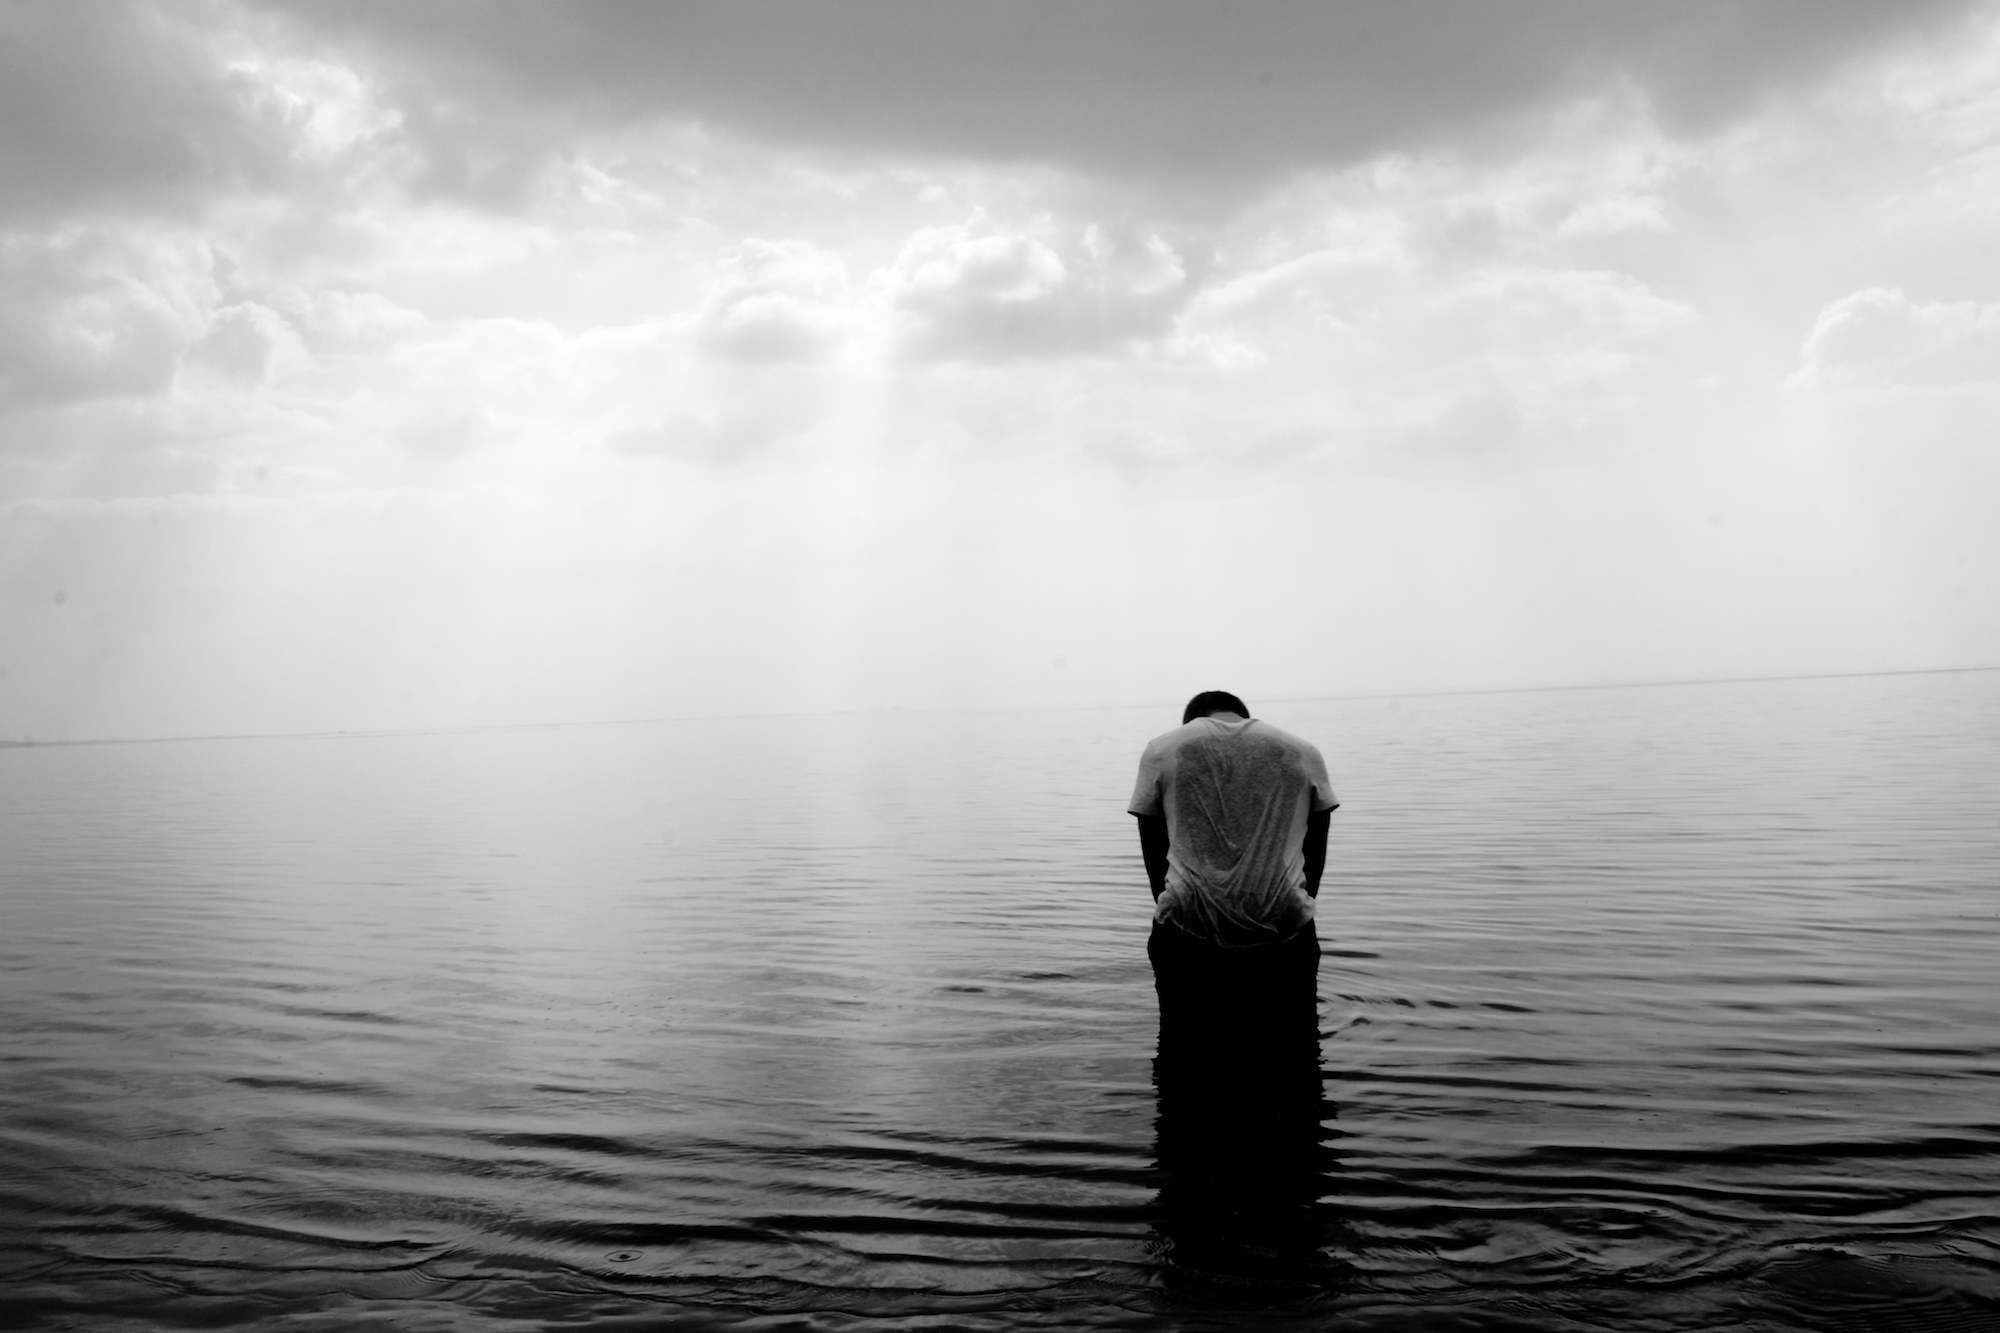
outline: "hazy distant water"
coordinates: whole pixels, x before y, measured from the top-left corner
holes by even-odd
[[[1139,745],[1177,719],[1162,710],[745,720],[377,738],[173,743],[0,751],[0,1323],[8,1327],[352,1329],[729,1328],[2000,1329],[2000,672],[1265,706],[1260,713],[1321,744],[1342,795],[1321,911],[1324,1146],[1283,1263],[1231,1267],[1243,1220],[1171,1210],[1177,1166],[1159,1166],[1146,892],[1125,802]]]

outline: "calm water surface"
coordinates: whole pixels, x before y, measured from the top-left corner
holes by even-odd
[[[673,1329],[2000,1330],[2000,672],[1943,675],[1287,704],[1259,712],[1322,746],[1342,795],[1321,909],[1317,1068],[1308,1037],[1304,1083],[1154,1066],[1159,1023],[1144,951],[1149,905],[1125,799],[1142,742],[1177,719],[1163,710],[759,719],[431,735],[6,749],[0,757],[0,1320],[12,1328]]]

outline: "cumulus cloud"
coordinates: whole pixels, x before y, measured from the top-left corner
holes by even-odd
[[[1915,303],[1900,290],[1875,287],[1857,291],[1825,306],[1806,340],[1794,383],[1937,386],[2000,381],[2000,305],[1970,301]]]
[[[186,366],[210,371],[233,383],[249,386],[261,385],[276,369],[302,367],[308,356],[296,331],[280,312],[253,301],[242,301],[217,308],[204,334],[187,349]]]
[[[1228,368],[1318,366],[1322,383],[1336,387],[1344,399],[1401,399],[1422,417],[1442,399],[1474,391],[1487,402],[1489,385],[1506,384],[1514,396],[1530,401],[1593,391],[1665,352],[1662,342],[1698,322],[1695,310],[1626,273],[1514,263],[1457,264],[1389,242],[1327,248],[1237,275],[1197,296],[1179,325],[1174,343],[1184,354]]]
[[[1663,231],[1669,229],[1662,200],[1657,194],[1639,193],[1617,193],[1590,199],[1580,204],[1558,224],[1557,234],[1564,237],[1612,235],[1632,231]]]
[[[1575,359],[1580,375],[1622,366],[1633,344],[1690,322],[1694,316],[1688,305],[1661,295],[1630,274],[1598,270],[1543,270],[1502,268],[1474,273],[1463,285],[1442,295],[1425,318],[1427,336],[1448,353],[1453,349],[1507,355],[1524,345],[1551,350]]]
[[[1050,224],[1008,230],[980,212],[961,225],[924,229],[911,236],[879,283],[895,318],[901,348],[917,358],[999,360],[1080,354],[1112,349],[1160,335],[1192,289],[1187,268],[1172,246],[1157,235],[1092,226],[1067,239]]]
[[[47,234],[0,239],[0,402],[15,407],[155,393],[171,383],[182,346],[200,331],[207,275],[199,250],[168,241],[74,228]]]
[[[853,322],[846,307],[847,279],[845,265],[837,255],[802,242],[753,239],[741,243],[720,261],[720,284],[694,319],[694,335],[701,348],[725,360],[754,364],[815,361],[834,353]]]

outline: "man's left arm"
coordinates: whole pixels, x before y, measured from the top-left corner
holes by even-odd
[[[1325,865],[1329,828],[1332,809],[1309,814],[1303,844],[1303,865],[1306,891],[1309,897],[1316,898]]]

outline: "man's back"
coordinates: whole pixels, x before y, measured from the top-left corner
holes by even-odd
[[[1226,948],[1281,942],[1311,926],[1313,902],[1306,876],[1304,844],[1309,819],[1337,805],[1320,755],[1312,745],[1273,726],[1226,711],[1196,718],[1150,742],[1142,756],[1138,781],[1129,810],[1138,817],[1163,819],[1168,842],[1166,875],[1156,905],[1155,922]]]

